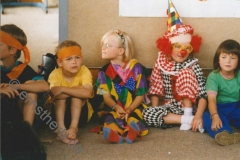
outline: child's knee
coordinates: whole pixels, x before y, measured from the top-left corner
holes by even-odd
[[[78,103],[79,103],[83,101],[82,99],[73,97],[71,99],[72,104],[73,102]]]
[[[66,99],[59,99],[55,100],[55,106],[54,104],[55,107],[62,106],[66,106],[67,104],[66,103]]]
[[[86,100],[85,99],[77,98],[72,97],[71,100],[71,104],[74,105],[81,106],[82,107],[85,103]]]
[[[184,107],[192,108],[192,100],[189,98],[184,98],[182,101]]]
[[[37,93],[29,93],[28,91],[27,96],[29,97],[33,97],[31,98],[37,99],[37,95],[38,97]]]

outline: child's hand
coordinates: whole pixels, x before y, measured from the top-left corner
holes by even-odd
[[[5,83],[1,83],[0,86],[0,88],[9,86],[9,84]]]
[[[192,129],[193,131],[197,131],[197,130],[199,126],[203,128],[203,124],[202,117],[198,116],[194,116],[193,121],[192,119],[192,123],[191,126],[192,124]]]
[[[62,87],[56,86],[55,86],[51,88],[50,92],[50,96],[53,98],[54,98],[60,95],[61,93],[62,95]]]
[[[131,112],[129,109],[126,109],[125,119],[126,123],[128,119]]]
[[[126,114],[125,110],[121,107],[117,105],[116,105],[115,109],[118,116],[122,119],[124,119]]]
[[[3,83],[1,83],[0,87],[1,87],[0,91],[1,97],[5,95],[6,95],[10,98],[14,98],[19,95],[19,94],[18,90],[15,89],[11,87],[7,84]]]
[[[215,116],[212,120],[212,124],[211,129],[214,131],[218,131],[218,129],[222,128],[222,122],[219,116]]]

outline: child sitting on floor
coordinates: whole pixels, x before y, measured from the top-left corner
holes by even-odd
[[[198,52],[202,38],[196,35],[193,35],[193,28],[189,25],[184,25],[171,1],[169,0],[168,17],[168,30],[163,37],[157,40],[157,45],[160,51],[158,55],[158,58],[155,63],[153,69],[150,79],[150,88],[148,94],[153,105],[144,110],[143,113],[144,118],[148,125],[158,127],[165,129],[173,124],[181,124],[180,130],[191,130],[196,131],[198,128],[202,130],[203,125],[202,116],[207,104],[207,95],[205,89],[205,78],[201,69],[198,63],[198,59],[193,57],[193,53]],[[160,99],[164,98],[164,103],[160,105]],[[194,112],[195,116],[192,116]]]
[[[221,145],[228,145],[240,142],[240,133],[233,133],[231,126],[232,125],[237,128],[240,128],[240,66],[240,47],[239,43],[234,40],[224,40],[219,46],[215,54],[213,62],[214,67],[214,71],[210,73],[207,79],[207,83],[206,88],[208,96],[208,105],[209,111],[206,111],[203,116],[204,126],[205,129],[212,138],[214,138],[217,143]]]
[[[119,30],[111,30],[102,36],[102,59],[110,60],[110,62],[101,68],[99,72],[96,84],[97,90],[97,94],[103,95],[104,105],[100,109],[99,113],[100,117],[100,121],[104,122],[103,133],[104,138],[110,142],[118,143],[122,143],[125,138],[127,143],[132,143],[139,136],[144,136],[149,132],[143,120],[142,113],[143,109],[147,107],[143,102],[144,96],[148,92],[148,87],[146,79],[146,68],[139,63],[136,59],[133,59],[134,53],[133,48],[133,44],[128,34]]]
[[[87,99],[93,97],[92,77],[91,73],[87,67],[82,64],[82,57],[81,46],[77,42],[69,40],[64,41],[56,47],[56,53],[58,68],[52,71],[49,76],[48,81],[50,84],[50,93],[55,102],[55,111],[56,121],[58,126],[57,133],[57,140],[61,141],[64,143],[73,145],[79,142],[77,135],[79,123],[83,124],[90,120],[92,115],[93,111],[92,107]],[[65,112],[67,107],[70,107],[71,117],[70,127],[66,130],[65,120]],[[69,106],[69,100],[72,106]]]

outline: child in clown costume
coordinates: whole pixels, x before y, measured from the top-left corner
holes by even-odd
[[[181,124],[180,130],[191,130],[195,131],[199,128],[202,132],[203,123],[202,116],[207,104],[206,100],[207,96],[205,86],[206,81],[202,71],[198,63],[198,59],[193,57],[193,53],[198,52],[200,47],[202,38],[196,35],[193,35],[193,28],[189,25],[183,24],[181,19],[176,10],[172,2],[169,0],[168,15],[168,30],[163,37],[157,40],[157,46],[159,49],[158,57],[154,65],[150,80],[150,88],[148,94],[151,100],[152,106],[144,110],[143,113],[144,118],[147,124],[152,126],[164,128],[164,129],[171,126],[171,124]],[[159,101],[162,96],[164,100],[163,105],[161,107]]]
[[[144,96],[148,91],[148,87],[146,79],[147,72],[146,68],[139,63],[136,59],[133,59],[134,52],[133,51],[133,45],[131,40],[127,33],[123,32],[119,30],[111,30],[102,37],[102,58],[110,60],[110,62],[101,68],[99,72],[96,84],[97,90],[97,94],[103,95],[104,103],[100,109],[98,113],[100,120],[104,123],[103,130],[103,134],[104,138],[110,142],[117,143],[122,143],[125,138],[127,143],[131,143],[139,136],[145,136],[148,132],[146,125],[143,119],[142,114],[143,109],[147,107],[143,102]]]

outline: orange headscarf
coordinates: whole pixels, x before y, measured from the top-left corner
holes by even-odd
[[[25,57],[24,63],[21,64],[13,68],[10,73],[7,74],[7,75],[10,79],[14,79],[18,77],[22,72],[29,62],[30,60],[30,54],[28,48],[26,46],[22,46],[20,42],[16,39],[10,35],[5,32],[1,31],[0,32],[0,42],[1,42],[7,45],[15,48],[19,50],[22,50],[24,54],[24,59]]]
[[[71,47],[67,47],[60,50],[57,54],[59,60],[62,60],[69,56],[73,55],[77,55],[81,57],[82,57],[82,53],[80,47],[78,46],[69,46]]]

